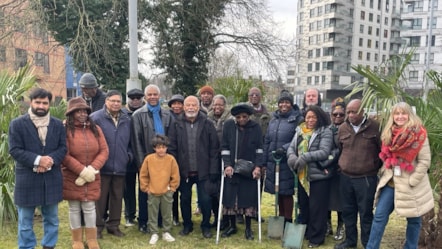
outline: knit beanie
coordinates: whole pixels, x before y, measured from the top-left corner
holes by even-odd
[[[207,85],[204,85],[204,86],[200,88],[199,92],[199,96],[200,95],[205,92],[207,92],[213,95],[214,95],[214,90],[211,86]]]
[[[79,81],[79,85],[83,88],[94,88],[98,87],[97,81],[95,76],[93,74],[89,73],[86,73],[82,75]]]
[[[282,101],[286,100],[290,102],[292,106],[294,102],[294,100],[293,96],[289,91],[285,90],[282,90],[279,96],[278,100],[278,104]]]

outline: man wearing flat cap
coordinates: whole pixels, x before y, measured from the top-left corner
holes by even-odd
[[[209,114],[207,113],[212,110],[212,104],[213,98],[215,94],[214,90],[211,86],[207,85],[205,85],[199,89],[199,93],[201,101],[200,110],[204,112],[205,114]]]
[[[102,109],[105,103],[105,99],[106,97],[104,93],[98,88],[99,86],[96,77],[91,73],[86,73],[81,76],[79,82],[82,92],[82,97],[86,100],[87,104],[91,107],[93,113],[94,112],[101,109]]]
[[[136,182],[138,170],[138,167],[134,160],[127,167],[124,192],[125,218],[126,221],[125,226],[128,227],[135,225],[136,211]],[[127,91],[127,102],[123,110],[131,117],[133,113],[138,109],[144,105],[144,92],[139,89],[135,88]]]

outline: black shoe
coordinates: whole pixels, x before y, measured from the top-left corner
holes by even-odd
[[[103,239],[102,230],[103,232],[103,227],[97,227],[97,239]]]
[[[310,243],[308,244],[308,248],[316,248],[320,246],[320,244]]]
[[[244,224],[244,216],[242,215],[237,215],[236,218],[238,224]]]
[[[236,226],[234,227],[229,226],[222,234],[221,237],[223,237],[223,238],[231,236],[232,234],[236,234],[237,232],[237,228]]]
[[[180,235],[185,236],[186,236],[193,231],[193,228],[189,227],[184,227],[179,233]]]
[[[251,229],[246,229],[245,232],[245,238],[248,240],[253,240],[254,238],[253,233]]]
[[[356,248],[356,245],[354,244],[350,244],[348,241],[344,241],[340,243],[335,245],[334,248],[335,249],[347,249]]]
[[[334,236],[334,240],[338,241],[343,239],[344,238],[345,230],[344,226],[342,225],[338,225],[336,232],[336,235]]]
[[[117,227],[113,228],[108,228],[107,230],[108,234],[115,235],[113,236],[119,237],[123,237],[126,235]]]
[[[210,229],[203,229],[202,234],[204,238],[212,238],[212,232],[211,234]]]
[[[142,233],[147,234],[150,232],[147,226],[148,225],[140,225],[139,227],[139,231]]]
[[[230,223],[231,222],[222,220],[220,226],[220,230],[222,231],[230,227]]]

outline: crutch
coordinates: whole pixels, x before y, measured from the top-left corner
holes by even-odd
[[[257,181],[258,199],[258,231],[259,235],[258,236],[260,244],[261,242],[261,198],[260,193],[261,181],[261,177],[259,177]]]
[[[218,244],[219,243],[220,227],[222,216],[222,202],[223,198],[224,182],[225,175],[224,174],[224,163],[222,159],[221,162],[221,179],[220,190],[219,205],[218,214],[217,227],[216,240],[216,244]]]

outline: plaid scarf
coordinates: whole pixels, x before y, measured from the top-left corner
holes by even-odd
[[[419,152],[422,147],[427,135],[425,128],[421,127],[411,127],[406,129],[393,126],[391,129],[392,135],[392,139],[391,143],[387,145],[383,143],[379,157],[383,161],[386,168],[390,168],[393,166],[399,165],[401,169],[411,173],[414,170],[413,161],[417,156]]]

